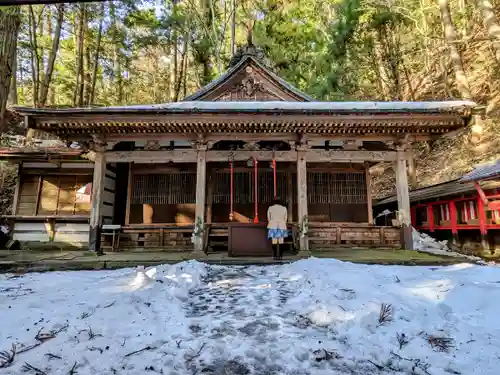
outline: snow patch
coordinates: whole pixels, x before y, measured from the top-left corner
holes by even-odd
[[[428,253],[436,255],[440,255],[456,257],[461,257],[468,260],[473,261],[479,264],[489,264],[482,259],[482,258],[474,256],[467,255],[452,251],[447,245],[447,241],[437,241],[432,237],[424,233],[419,232],[414,228],[412,228],[413,243],[414,249],[419,251]]]
[[[68,374],[75,363],[78,375],[103,374],[243,374],[247,375],[400,374],[437,374],[497,375],[500,364],[500,330],[496,324],[500,307],[500,267],[463,264],[446,267],[415,267],[354,264],[331,259],[310,258],[286,265],[261,267],[230,267],[210,266],[194,261],[156,267],[110,271],[34,273],[21,276],[0,275],[0,351],[10,351],[13,343],[18,352],[11,363],[0,369],[0,375],[20,374],[26,363],[48,374]],[[51,339],[36,340],[37,332]],[[125,289],[121,286],[130,284],[140,287]],[[385,318],[381,320],[381,307],[385,306]]]

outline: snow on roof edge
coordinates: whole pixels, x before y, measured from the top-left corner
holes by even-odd
[[[324,102],[320,101],[306,102],[270,101],[233,101],[229,102],[221,101],[188,101],[146,105],[117,106],[103,107],[74,108],[56,109],[46,109],[36,110],[35,108],[17,107],[19,111],[48,112],[95,111],[142,110],[257,110],[275,110],[312,111],[354,111],[358,110],[377,111],[413,111],[452,110],[472,108],[476,106],[476,102],[465,100],[456,100],[454,101],[432,101],[410,102],[388,102],[366,101],[342,102]]]

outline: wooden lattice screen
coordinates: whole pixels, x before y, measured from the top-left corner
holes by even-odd
[[[196,202],[196,172],[173,172],[167,174],[133,175],[133,183],[131,204],[183,204]]]
[[[234,191],[233,204],[250,204],[254,203],[254,171],[239,171],[234,173],[233,177],[234,185]],[[215,204],[230,204],[230,174],[227,172],[218,172],[213,175],[213,187],[212,202]],[[258,174],[258,199],[259,203],[269,204],[272,203],[274,197],[273,176],[273,171],[260,171]],[[290,178],[290,172],[285,172],[281,171],[276,173],[277,181],[277,196],[284,200],[291,198],[295,203],[296,199],[296,188],[291,191],[289,189],[288,179]],[[295,186],[296,184],[292,182],[292,186]],[[291,177],[295,179],[295,174]]]
[[[365,172],[308,172],[308,185],[307,189],[308,197],[308,203],[313,204],[361,204],[367,202],[367,193]]]

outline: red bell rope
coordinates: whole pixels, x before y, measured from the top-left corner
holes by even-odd
[[[259,223],[258,212],[258,163],[257,159],[254,159],[254,182],[255,196],[254,194],[255,200],[255,210],[254,223]]]
[[[233,212],[234,188],[234,163],[231,159],[230,164],[230,209],[229,218],[231,222],[233,219]]]

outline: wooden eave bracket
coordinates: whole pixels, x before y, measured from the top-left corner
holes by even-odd
[[[476,190],[477,191],[479,196],[486,206],[487,204],[488,206],[488,202],[489,202],[485,194],[478,181],[474,181],[474,186]]]

